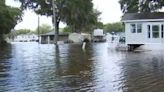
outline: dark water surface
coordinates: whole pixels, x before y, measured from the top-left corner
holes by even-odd
[[[57,48],[53,45],[40,45],[36,43],[12,43],[14,44],[3,47],[0,47],[0,92],[75,92],[73,91],[80,92],[82,91],[87,92],[164,92],[164,51],[158,50],[154,51],[138,52],[124,52],[112,50],[107,48],[107,43],[99,43],[91,44],[86,48],[86,52],[82,50],[80,45],[76,44],[67,44],[61,45]]]

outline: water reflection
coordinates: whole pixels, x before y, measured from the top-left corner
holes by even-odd
[[[11,52],[11,45],[9,44],[4,45],[6,46],[1,46],[0,51],[0,92],[2,90],[6,90],[7,88],[8,87],[4,86],[9,84],[8,80],[11,76],[9,72],[9,71],[11,68],[11,63],[13,62],[9,61],[12,55],[11,54],[12,50]]]
[[[122,61],[120,64],[123,76],[121,76],[121,80],[120,82],[124,85],[120,85],[120,88],[127,92],[135,92],[133,91],[142,92],[162,92],[164,89],[164,59],[163,55],[164,55],[163,51],[147,51],[149,52],[135,53],[128,53],[123,63]]]
[[[12,92],[25,92],[23,91],[31,92],[36,91],[40,92],[44,92],[51,91],[49,92],[64,91],[80,91],[113,92],[161,92],[164,88],[164,56],[163,58],[164,52],[162,51],[158,51],[136,52],[122,52],[113,50],[107,48],[107,43],[94,43],[88,45],[85,51],[81,49],[81,45],[77,44],[68,44],[60,45],[57,47],[53,45],[43,45],[35,43],[14,43],[10,45],[0,48],[0,91],[5,92],[3,91]]]

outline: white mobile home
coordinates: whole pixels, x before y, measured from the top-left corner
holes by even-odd
[[[37,42],[38,40],[38,36],[34,34],[21,34],[23,35],[19,35],[14,38],[14,42]]]
[[[129,45],[139,45],[137,46],[144,44],[149,44],[164,43],[164,12],[154,12],[152,13],[127,13],[123,15],[122,20],[122,21],[125,25],[126,40],[126,44]]]

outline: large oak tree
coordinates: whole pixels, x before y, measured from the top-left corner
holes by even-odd
[[[0,23],[1,21],[0,26],[0,43],[3,43],[4,41],[4,37],[3,39],[4,34],[8,34],[11,30],[12,29],[13,29],[18,22],[20,19],[21,21],[21,15],[22,13],[20,9],[11,7],[5,5],[5,0],[0,0]]]

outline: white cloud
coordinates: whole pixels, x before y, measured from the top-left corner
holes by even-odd
[[[117,22],[121,20],[120,19],[122,15],[122,13],[120,9],[120,4],[119,6],[118,0],[93,0],[94,6],[97,9],[102,12],[102,13],[100,17],[102,22],[105,23]],[[21,22],[17,25],[16,25],[15,29],[19,29],[24,28],[32,29],[33,30],[37,28],[38,24],[38,15],[37,15],[33,12],[28,10],[28,12],[27,10],[24,14],[23,21]],[[40,25],[45,23],[48,24],[52,26],[52,22],[50,17],[48,18],[45,16],[41,16],[40,19]],[[20,5],[20,3],[18,2],[14,2],[14,0],[6,0],[6,4],[9,5],[16,7],[19,7]],[[60,27],[64,27],[65,25],[61,23]]]
[[[23,28],[35,30],[38,26],[38,15],[37,15],[31,10],[32,11],[28,10],[26,11],[25,12],[23,17],[23,21],[16,25],[15,29],[19,29]],[[41,25],[44,24],[48,24],[52,26],[52,22],[50,17],[43,16],[39,16],[40,22],[39,24]]]
[[[7,5],[15,7],[18,7],[22,4],[17,1],[11,0],[6,0],[5,4],[6,2],[6,6]]]
[[[93,0],[94,6],[96,8],[103,13],[101,15],[100,17],[102,22],[105,23],[117,22],[120,21],[122,14],[121,9],[120,11],[120,6],[118,2],[118,0]]]

